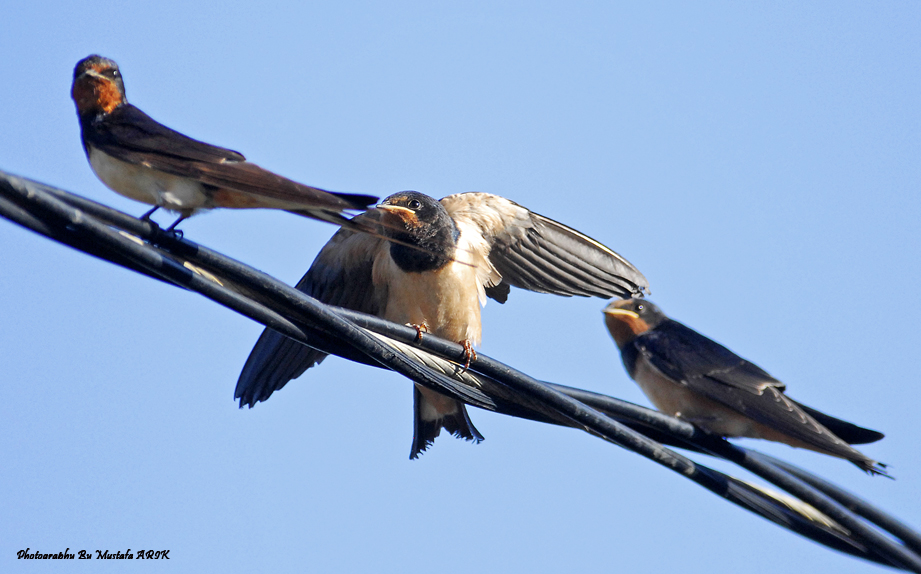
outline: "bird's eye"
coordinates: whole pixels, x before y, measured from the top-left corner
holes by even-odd
[[[637,313],[641,313],[643,310],[644,312],[645,306],[641,303],[636,305],[636,311]]]
[[[415,210],[420,208],[422,203],[418,200],[414,199],[409,201],[407,205],[411,209]]]

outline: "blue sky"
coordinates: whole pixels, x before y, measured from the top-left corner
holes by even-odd
[[[104,189],[86,165],[69,91],[73,65],[91,52],[115,59],[122,68],[129,100],[163,123],[200,139],[235,149],[266,168],[319,187],[381,195],[411,188],[437,197],[470,190],[497,193],[587,233],[625,255],[645,273],[662,310],[756,362],[787,384],[791,397],[888,435],[863,451],[889,464],[896,481],[869,478],[848,463],[779,445],[740,441],[810,469],[921,528],[921,460],[917,448],[918,353],[921,217],[921,6],[917,2],[685,3],[336,3],[332,5],[162,2],[139,5],[91,1],[11,4],[1,20],[0,169],[53,184],[138,215],[147,208]],[[3,302],[0,431],[0,563],[6,571],[46,571],[50,566],[15,560],[18,549],[170,549],[170,562],[142,566],[173,571],[375,572],[620,570],[872,572],[884,569],[834,553],[755,517],[645,459],[582,433],[472,410],[470,415],[487,440],[476,446],[443,435],[419,461],[410,461],[411,386],[398,376],[332,358],[252,410],[238,410],[233,399],[233,384],[261,327],[192,293],[182,292],[50,242],[0,220],[0,298]],[[538,377],[649,404],[626,374],[601,320],[602,300],[560,298],[517,291],[506,305],[486,305],[482,351]],[[187,237],[294,283],[334,229],[284,213],[218,211],[183,223]],[[99,564],[68,563],[67,571],[98,571]]]

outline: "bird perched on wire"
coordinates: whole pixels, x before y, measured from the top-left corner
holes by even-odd
[[[401,192],[388,197],[375,208],[352,219],[364,228],[378,227],[378,237],[341,228],[321,251],[296,288],[326,303],[372,314],[397,323],[414,325],[420,331],[464,344],[466,367],[475,356],[472,349],[481,339],[480,308],[490,296],[504,304],[511,285],[533,291],[569,296],[625,297],[642,294],[649,287],[645,278],[633,265],[609,248],[573,229],[535,213],[507,199],[486,193],[465,193],[448,196],[439,201],[418,192]],[[266,328],[258,340],[241,373],[234,393],[241,406],[262,401],[326,356]],[[428,447],[443,428],[459,437],[477,442],[482,440],[462,403],[417,385],[414,389],[414,436],[410,458],[415,458]]]
[[[878,441],[885,436],[881,433],[860,427],[825,414],[794,401],[785,394],[785,385],[754,364],[738,356],[728,349],[682,324],[669,318],[655,305],[643,298],[612,301],[604,310],[606,325],[621,352],[626,370],[653,404],[662,412],[685,419],[706,431],[720,436],[761,438],[846,459],[871,474],[886,474],[882,465],[850,446]]]
[[[329,192],[292,181],[248,162],[242,154],[193,139],[160,124],[127,101],[122,77],[116,62],[95,54],[79,61],[74,70],[72,97],[76,105],[84,149],[93,171],[104,184],[121,195],[155,206],[142,217],[147,219],[159,206],[179,213],[180,217],[169,229],[196,212],[212,208],[275,208],[338,224],[347,223],[349,219],[341,214],[346,210],[362,210],[378,200],[373,196]]]

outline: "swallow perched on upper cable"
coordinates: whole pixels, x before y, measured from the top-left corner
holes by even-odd
[[[656,306],[647,300],[629,299],[611,302],[604,310],[606,326],[620,350],[627,371],[654,405],[662,412],[685,419],[706,431],[722,436],[760,438],[847,459],[870,474],[886,474],[881,465],[849,445],[879,441],[884,434],[860,427],[827,415],[794,401],[785,394],[785,385],[754,364],[738,356],[728,349],[682,324],[669,318]]]
[[[334,193],[301,184],[275,174],[247,161],[241,153],[195,140],[164,126],[127,102],[122,76],[115,61],[92,54],[76,64],[72,88],[72,97],[76,105],[84,148],[93,171],[104,184],[121,195],[155,206],[143,216],[147,219],[159,206],[177,212],[182,216],[169,229],[197,211],[216,207],[239,208],[277,208],[337,224],[349,221],[341,212],[351,209],[362,210],[377,201],[376,197],[356,194]]]
[[[462,193],[436,200],[424,194],[409,191],[391,195],[375,208],[352,219],[364,228],[379,226],[378,237],[341,228],[323,248],[296,288],[326,303],[372,314],[397,323],[415,325],[418,329],[465,345],[468,366],[473,344],[479,344],[481,336],[480,308],[489,296],[504,304],[512,286],[548,294],[604,297],[641,295],[649,287],[643,275],[624,258],[593,239],[504,198],[486,193]],[[241,406],[262,401],[326,356],[266,328],[258,340],[241,373],[234,393]],[[459,437],[478,442],[482,440],[462,403],[417,385],[414,390],[414,436],[410,458],[415,458],[433,442],[443,428]]]

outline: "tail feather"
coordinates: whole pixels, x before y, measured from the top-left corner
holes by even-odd
[[[793,401],[798,406],[837,436],[849,444],[867,444],[881,440],[885,436],[883,433],[873,430],[864,428],[849,422],[841,420],[816,410],[800,403]]]
[[[369,195],[361,194],[337,192],[328,192],[331,194],[349,203],[353,209],[358,209],[363,210],[377,203],[379,199],[378,197]]]
[[[852,463],[871,476],[882,476],[894,480],[894,477],[888,473],[886,464],[870,459],[849,459],[851,463]]]
[[[410,459],[415,459],[430,446],[443,428],[458,438],[478,443],[484,439],[472,422],[463,403],[415,385],[414,390],[414,435],[411,450]]]
[[[351,219],[338,212],[326,209],[321,209],[309,209],[285,210],[290,213],[322,221],[343,227],[349,228]]]

